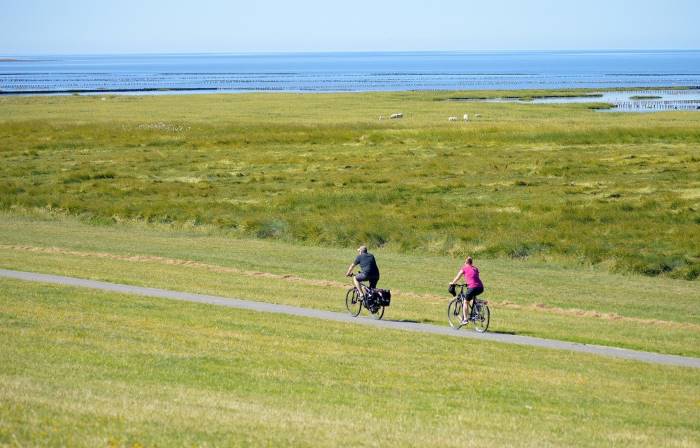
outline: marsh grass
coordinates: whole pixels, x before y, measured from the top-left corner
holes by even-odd
[[[208,95],[145,97],[49,97],[0,99],[0,207],[57,210],[98,225],[134,220],[155,224],[189,224],[220,228],[231,235],[339,247],[362,243],[408,253],[458,254],[517,259],[545,259],[604,266],[613,271],[695,280],[700,274],[700,238],[690,238],[700,227],[700,130],[698,114],[677,112],[656,114],[596,114],[583,105],[543,105],[444,102],[460,92],[311,95]],[[447,115],[482,115],[468,123],[446,123]],[[522,96],[581,94],[577,92],[520,92]],[[405,119],[378,121],[378,116],[403,111]]]

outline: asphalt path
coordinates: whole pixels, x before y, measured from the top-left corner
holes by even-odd
[[[500,333],[478,333],[469,329],[454,330],[447,325],[441,326],[402,321],[381,320],[359,317],[355,318],[346,313],[342,313],[223,297],[120,284],[54,275],[0,269],[0,277],[29,281],[87,288],[127,294],[170,299],[229,307],[253,311],[280,314],[382,328],[473,339],[567,351],[660,364],[696,368],[700,368],[700,359],[696,358],[647,352],[611,347],[585,344]]]

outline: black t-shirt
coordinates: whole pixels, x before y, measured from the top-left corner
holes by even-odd
[[[374,278],[379,277],[379,270],[373,255],[369,253],[362,253],[356,257],[354,262],[356,265],[360,265],[362,273],[366,274],[368,278]]]

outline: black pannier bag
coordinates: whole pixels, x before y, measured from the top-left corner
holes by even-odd
[[[371,309],[376,306],[376,304],[378,300],[378,294],[375,292],[370,293],[372,294],[367,295],[364,299],[364,305],[369,309]]]
[[[448,288],[448,292],[454,297],[456,296],[456,287],[454,284],[450,284]]]
[[[375,295],[374,299],[376,304],[381,306],[385,306],[385,307],[390,305],[391,298],[391,294],[390,290],[378,289],[376,290],[374,295]]]

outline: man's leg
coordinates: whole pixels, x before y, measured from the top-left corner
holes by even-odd
[[[373,279],[369,279],[369,285],[371,289],[376,289],[379,279],[380,278],[371,278]]]
[[[368,280],[366,274],[365,274],[361,272],[357,275],[353,277],[355,285],[359,293],[364,297],[367,293],[368,292],[361,287],[360,282],[366,281]]]
[[[358,280],[357,276],[354,276],[353,278],[353,282],[358,292],[359,296],[362,296],[362,291],[359,280]]]

